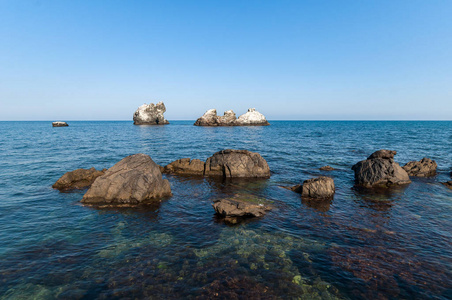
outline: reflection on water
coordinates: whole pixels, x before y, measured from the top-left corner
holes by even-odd
[[[449,179],[452,142],[448,134],[452,129],[452,122],[275,122],[266,127],[201,128],[193,126],[191,122],[173,122],[165,126],[134,126],[129,122],[73,122],[64,131],[52,128],[45,122],[0,122],[0,227],[0,299],[67,299],[96,298],[100,299],[143,298],[170,299],[192,298],[271,299],[275,298],[328,299],[343,298],[358,299],[425,298],[444,299],[452,298],[452,231],[452,192],[439,183]],[[171,183],[173,196],[155,205],[124,208],[96,208],[79,204],[84,192],[59,193],[50,187],[66,171],[81,168],[107,168],[129,154],[148,153],[160,166],[183,157],[205,159],[217,151],[225,148],[246,149],[258,152],[267,160],[272,171],[272,178],[264,180],[225,180],[183,177],[164,175]],[[354,188],[351,166],[381,147],[397,150],[396,161],[402,163],[425,156],[437,160],[439,174],[432,178],[414,178],[410,185],[388,190],[372,191]],[[216,216],[212,204],[216,199],[231,198],[270,203],[275,208],[262,218],[246,220],[235,226],[228,225]],[[327,174],[335,179],[336,193],[333,200],[317,201],[302,198],[300,194],[278,187],[298,184],[309,178],[325,173],[317,169],[328,163],[338,170]]]

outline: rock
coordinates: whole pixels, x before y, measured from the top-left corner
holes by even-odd
[[[442,183],[444,185],[450,189],[452,189],[452,180],[450,181],[449,181]]]
[[[142,154],[134,154],[123,159],[105,172],[105,174],[97,178],[83,197],[82,203],[89,204],[110,204],[114,205],[123,204],[139,204],[154,201],[160,201],[160,199],[167,196],[171,196],[171,189],[168,180],[163,180],[162,175],[157,164],[148,155]]]
[[[215,209],[216,213],[224,217],[260,217],[265,215],[267,211],[271,210],[271,207],[267,205],[255,203],[251,203],[243,200],[233,199],[223,199],[213,203],[213,208]]]
[[[69,172],[65,173],[63,176],[58,179],[52,187],[61,191],[69,190],[74,189],[81,189],[86,188],[92,185],[96,178],[102,175],[106,172],[106,169],[99,171],[94,168],[88,169],[79,169]]]
[[[385,150],[379,150],[368,157],[368,159],[357,163],[352,168],[355,173],[355,185],[368,188],[380,186],[381,187],[388,187],[394,185],[398,185],[407,184],[411,182],[407,173],[404,169],[400,167],[398,163],[394,162],[393,158],[397,151]]]
[[[426,177],[432,176],[436,175],[437,164],[435,161],[428,158],[424,158],[419,161],[411,161],[406,164],[403,168],[408,174],[409,176]]]
[[[164,167],[162,173],[168,173],[180,175],[195,175],[202,176],[204,175],[204,171],[205,163],[198,159],[183,158],[175,161],[171,163]]]
[[[270,169],[265,159],[260,154],[244,150],[238,150],[226,149],[228,150],[223,150],[216,153],[207,159],[205,165],[205,169],[204,176],[221,176],[225,178],[245,177],[254,178],[260,177],[262,178],[266,178],[270,177]]]
[[[134,114],[133,119],[135,125],[165,125],[170,123],[165,119],[163,114],[167,110],[163,102],[160,102],[156,104],[151,103],[148,105],[144,104],[137,109]]]
[[[52,126],[55,127],[65,127],[69,126],[66,122],[62,122],[58,121],[56,122],[52,122]]]
[[[237,119],[235,113],[231,110],[224,112],[224,116],[217,116],[217,113],[216,109],[211,109],[205,112],[203,116],[197,119],[194,125],[197,126],[264,126],[269,124],[263,115],[258,112],[253,108],[250,108],[247,113],[243,114]]]
[[[291,186],[281,186],[281,187],[292,191],[297,193],[301,193],[302,191],[302,184],[297,184],[299,185]]]
[[[303,182],[302,189],[302,196],[305,197],[315,199],[325,199],[332,198],[335,192],[334,180],[330,177],[320,176],[320,177],[309,179]]]
[[[237,119],[237,123],[242,126],[246,125],[249,126],[253,125],[256,126],[265,126],[270,125],[266,119],[264,115],[263,115],[254,109],[256,108],[250,108],[247,113],[246,113],[242,115]]]
[[[335,170],[334,168],[328,165],[322,167],[318,170],[327,171],[331,171]]]

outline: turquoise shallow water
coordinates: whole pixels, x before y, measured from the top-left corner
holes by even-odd
[[[0,122],[0,299],[105,299],[140,298],[169,299],[193,298],[262,299],[295,298],[310,299],[409,299],[452,299],[452,192],[439,183],[449,179],[452,166],[452,122],[355,122],[273,121],[269,127],[234,127],[212,128],[195,127],[191,121],[175,121],[166,126],[134,126],[129,122],[70,122],[68,128],[52,128],[50,122]],[[109,168],[125,156],[136,153],[147,153],[161,166],[183,157],[205,159],[217,151],[225,148],[244,149],[259,152],[268,162],[273,174],[268,180],[226,182],[168,176],[174,195],[160,204],[140,208],[98,209],[82,206],[79,202],[85,191],[61,193],[50,187],[65,172],[79,168]],[[352,165],[381,148],[397,150],[396,160],[401,164],[427,156],[437,161],[439,174],[431,178],[415,178],[409,186],[378,194],[353,189]],[[211,204],[213,200],[238,195],[258,197],[272,201],[275,209],[259,220],[250,220],[236,226],[228,226],[215,216]],[[304,180],[321,174],[334,177],[337,191],[332,202],[318,204],[304,201],[298,195],[279,186],[299,184]],[[323,172],[317,169],[327,164],[335,167],[337,171]]]

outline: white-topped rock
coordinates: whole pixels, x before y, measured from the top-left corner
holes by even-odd
[[[269,124],[264,115],[260,113],[254,108],[249,108],[247,112],[239,117],[236,122],[240,125],[269,125]]]
[[[138,108],[134,114],[133,119],[135,125],[165,125],[170,123],[165,119],[163,114],[167,110],[163,102],[159,102],[156,104],[151,103],[148,105],[144,104]]]
[[[55,127],[65,127],[70,126],[65,122],[58,121],[56,122],[52,122],[52,126]]]

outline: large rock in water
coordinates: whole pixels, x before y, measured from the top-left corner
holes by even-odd
[[[69,125],[65,122],[58,121],[56,122],[52,122],[52,126],[55,127],[68,127]]]
[[[171,196],[171,189],[168,180],[163,180],[159,167],[148,155],[142,154],[134,154],[123,159],[106,171],[106,173],[96,179],[82,199],[82,203],[89,204],[139,204],[154,201],[160,201],[160,199],[167,196]]]
[[[424,158],[419,161],[411,161],[406,164],[403,168],[408,174],[409,176],[426,177],[432,176],[436,175],[437,164],[435,161],[428,158]]]
[[[202,161],[198,159],[183,158],[175,161],[169,164],[163,168],[163,173],[167,173],[181,175],[186,175],[203,176],[204,174],[205,163]]]
[[[270,177],[270,169],[265,159],[260,154],[244,150],[238,150],[226,149],[228,150],[223,150],[216,153],[207,159],[205,165],[205,169],[204,176],[221,176],[227,178],[246,177],[250,178],[255,177],[266,178]]]
[[[96,178],[102,175],[106,172],[106,169],[99,171],[94,168],[88,169],[77,169],[73,171],[65,173],[62,177],[59,178],[52,187],[61,191],[69,190],[74,189],[81,189],[86,188],[92,185]]]
[[[133,119],[135,125],[165,125],[170,123],[164,118],[164,112],[167,110],[163,102],[160,102],[156,104],[151,103],[148,105],[144,104],[137,109],[134,114]]]
[[[211,109],[205,112],[204,115],[197,119],[194,125],[197,126],[264,126],[269,125],[268,121],[265,118],[261,113],[257,112],[254,108],[250,108],[247,113],[243,114],[237,119],[235,113],[231,110],[224,112],[224,116],[217,116],[217,112],[216,109]]]
[[[265,215],[267,211],[271,211],[271,207],[265,204],[253,203],[242,200],[236,199],[222,199],[213,203],[213,207],[217,214],[221,216],[226,218],[227,222],[234,223],[237,221],[231,218],[241,217],[261,217]]]
[[[394,162],[393,158],[397,151],[385,150],[379,150],[370,155],[367,160],[360,161],[352,167],[355,174],[355,185],[362,186],[367,188],[376,187],[387,187],[397,185],[407,184],[411,182],[407,173],[404,169],[400,167],[398,163]]]
[[[259,113],[255,108],[250,108],[246,113],[240,116],[237,120],[237,124],[241,126],[265,126],[270,125],[263,114]]]
[[[320,177],[309,179],[303,182],[301,194],[304,197],[316,199],[328,199],[334,197],[335,189],[334,181],[331,177],[320,176]]]

